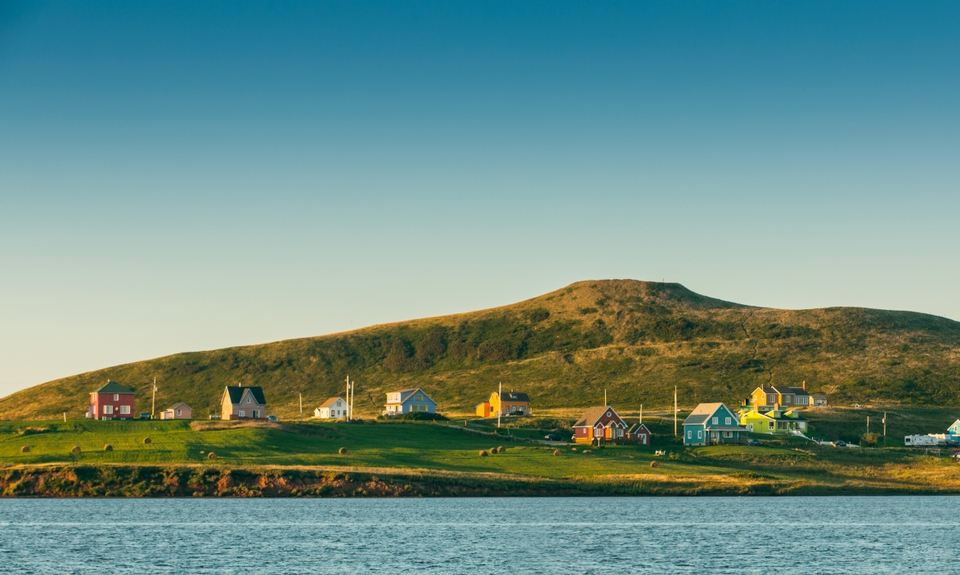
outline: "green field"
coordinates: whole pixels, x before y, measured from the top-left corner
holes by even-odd
[[[592,492],[635,493],[951,493],[960,492],[960,467],[942,453],[938,456],[905,449],[857,449],[824,447],[796,438],[775,439],[764,435],[764,447],[730,446],[683,448],[670,436],[655,436],[655,447],[610,446],[584,453],[583,446],[546,446],[523,438],[539,437],[540,429],[502,429],[500,435],[484,435],[481,430],[493,430],[473,422],[465,429],[462,421],[429,423],[269,423],[229,427],[228,423],[167,421],[86,421],[0,422],[0,451],[6,496],[18,494],[25,476],[47,468],[78,469],[202,467],[214,474],[211,490],[222,473],[264,473],[263,470],[307,469],[325,473],[341,471],[376,473],[406,484],[405,474],[451,478],[474,486],[466,494],[483,494],[476,489],[504,489],[505,482],[537,482],[538,489],[587,489]],[[480,457],[479,452],[503,445],[506,452]],[[144,487],[136,493],[149,493],[149,481],[130,471]],[[110,494],[94,484],[105,479],[91,479],[92,494]],[[828,418],[819,421],[824,434],[837,420]],[[650,420],[656,430],[673,425],[668,421]],[[654,448],[668,450],[667,456],[655,456]],[[269,485],[262,477],[250,484]],[[129,494],[120,485],[115,494]],[[79,455],[70,451],[79,445]]]

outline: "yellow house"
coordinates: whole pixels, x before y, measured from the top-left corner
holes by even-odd
[[[795,410],[784,411],[779,409],[762,412],[753,409],[741,411],[739,415],[740,425],[746,428],[748,432],[759,433],[787,433],[792,430],[805,432],[807,428],[807,421],[800,417],[799,411]]]
[[[763,412],[780,407],[788,408],[799,407],[808,407],[814,405],[813,397],[806,390],[805,380],[800,387],[790,386],[767,386],[759,387],[752,392],[749,402],[754,409]]]
[[[526,393],[512,391],[499,393],[495,392],[491,394],[489,400],[477,405],[476,408],[476,415],[480,417],[496,417],[498,414],[502,416],[515,415],[530,415],[529,399]]]

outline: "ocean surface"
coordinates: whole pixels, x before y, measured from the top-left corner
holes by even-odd
[[[650,498],[308,499],[124,499],[0,500],[0,573],[224,573],[324,574],[329,573],[554,574],[646,574],[677,573],[742,574],[801,573],[805,574],[960,573],[960,497],[886,497]]]

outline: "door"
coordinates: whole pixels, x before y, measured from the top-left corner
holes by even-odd
[[[256,419],[257,417],[258,419],[258,411],[256,410],[252,410],[252,418]]]

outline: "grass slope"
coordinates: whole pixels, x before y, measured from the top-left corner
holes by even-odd
[[[138,391],[138,411],[149,410],[151,381],[159,378],[158,409],[181,400],[192,406],[199,417],[216,410],[223,386],[240,382],[264,387],[272,414],[292,418],[301,392],[309,409],[340,391],[346,374],[358,381],[357,412],[378,413],[387,389],[424,387],[446,412],[468,412],[503,381],[505,388],[527,391],[535,409],[588,406],[599,402],[605,388],[612,404],[628,408],[670,404],[674,385],[678,385],[683,406],[706,400],[736,403],[758,385],[769,383],[794,384],[806,380],[810,390],[828,393],[833,403],[863,403],[960,405],[960,322],[918,313],[849,308],[833,308],[791,311],[738,305],[698,295],[678,284],[611,280],[581,282],[537,298],[491,310],[377,326],[345,333],[250,346],[175,355],[113,367],[49,382],[0,399],[0,414],[9,419],[56,417],[65,411],[73,418],[85,413],[89,393],[111,378]]]
[[[715,493],[960,493],[960,466],[946,459],[906,450],[824,448],[796,439],[768,439],[764,447],[716,446],[688,449],[671,443],[672,438],[656,436],[654,448],[666,448],[671,455],[657,458],[650,447],[615,446],[586,453],[563,446],[560,457],[553,454],[556,448],[480,434],[457,425],[434,423],[329,424],[325,423],[243,425],[230,428],[205,422],[71,422],[8,422],[0,427],[0,483],[5,495],[190,495],[180,488],[190,484],[201,494],[290,494],[290,490],[264,491],[266,487],[291,484],[290,470],[311,470],[314,486],[302,494],[328,494],[335,476],[320,471],[362,473],[372,481],[393,485],[363,488],[380,495],[452,494],[450,480],[455,479],[461,494],[661,493],[684,494]],[[237,486],[224,478],[231,469],[251,475],[242,492],[227,490]],[[504,453],[481,457],[477,454],[500,444],[507,448]],[[415,475],[427,487],[404,488]],[[77,492],[79,476],[86,477],[87,485]],[[75,444],[83,449],[79,455],[70,451]],[[57,474],[43,477],[44,470],[58,470]],[[206,459],[211,450],[217,454],[217,460]],[[103,451],[106,443],[113,445],[113,451]]]

